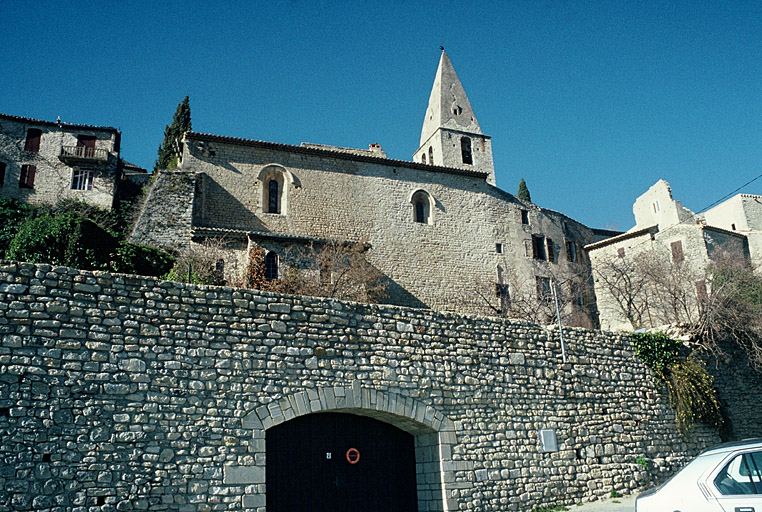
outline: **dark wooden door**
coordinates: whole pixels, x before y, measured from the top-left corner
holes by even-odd
[[[268,430],[266,434],[266,507],[268,512],[389,512],[417,512],[414,442],[412,435],[386,423],[367,417],[337,413],[317,413],[296,418]],[[346,455],[352,449],[349,458],[357,463],[351,464]]]
[[[96,136],[79,135],[77,139],[77,156],[81,156],[93,158],[94,154],[96,140]]]

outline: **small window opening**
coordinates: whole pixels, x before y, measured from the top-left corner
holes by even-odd
[[[533,258],[537,260],[546,260],[547,256],[545,246],[545,237],[538,235],[532,235],[532,249]]]
[[[44,453],[42,456],[42,462],[51,462],[51,454],[49,453]]]
[[[428,148],[429,162],[432,165],[434,165],[433,150],[433,149],[431,146]]]
[[[567,260],[572,263],[577,262],[577,257],[576,242],[569,240],[565,241],[566,249]]]
[[[279,185],[277,180],[270,180],[268,184],[268,213],[279,213]]]
[[[4,407],[0,407],[0,417],[9,417],[10,415],[10,408]]]
[[[529,225],[529,222],[528,211],[524,209],[522,209],[521,211],[520,209],[521,215],[521,223],[525,225]]]
[[[463,136],[465,137],[461,137],[461,141],[462,163],[470,165],[473,163],[471,146],[471,142],[470,138]]]
[[[96,505],[100,506],[105,505],[106,501],[106,500],[105,496],[98,496],[96,501]]]
[[[425,151],[422,155],[422,163],[426,164],[427,162],[426,155]]]
[[[501,254],[502,254],[503,250],[503,246],[502,243],[496,243],[495,248],[496,253]]]
[[[21,171],[19,179],[19,188],[33,189],[35,180],[36,170],[36,165],[26,165],[22,165]]]
[[[24,150],[31,152],[39,152],[40,142],[42,132],[40,129],[30,128],[27,133]]]
[[[731,228],[734,232],[736,230],[736,226],[733,222],[733,224],[731,224]]]
[[[0,187],[4,186],[6,168],[6,164],[4,162],[0,162]]]
[[[413,220],[417,223],[430,224],[431,222],[430,199],[426,192],[422,191],[418,191],[412,196],[413,216]]]
[[[625,248],[622,247],[617,249],[617,253],[618,257],[623,258],[625,257]]]
[[[266,254],[265,259],[265,268],[264,270],[265,278],[269,280],[274,280],[278,279],[278,255],[273,251],[271,251]]]
[[[684,262],[684,257],[682,245],[681,241],[675,241],[670,244],[672,255],[672,262],[678,264]]]

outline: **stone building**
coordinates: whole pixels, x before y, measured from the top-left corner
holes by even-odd
[[[124,164],[120,157],[120,146],[121,132],[115,128],[46,121],[4,114],[0,114],[0,196],[13,198],[28,203],[54,203],[62,199],[76,199],[104,208],[111,208],[113,203]],[[127,164],[133,173],[145,173],[145,170],[131,164]]]
[[[601,327],[605,330],[626,330],[643,327],[653,327],[674,322],[676,315],[683,320],[696,319],[691,316],[697,312],[696,301],[707,294],[706,267],[713,260],[726,254],[739,258],[760,262],[759,232],[762,227],[762,197],[743,194],[734,197],[702,214],[695,214],[672,197],[670,185],[664,180],[660,180],[634,201],[633,209],[636,225],[625,233],[586,246],[594,273],[595,292]],[[664,308],[652,298],[650,307],[646,302],[647,286],[641,282],[643,270],[658,268],[672,273],[672,282],[684,280],[683,317],[673,312],[665,317],[659,310]],[[649,282],[654,285],[653,275]]]
[[[289,264],[288,247],[339,240],[365,244],[367,261],[385,277],[389,302],[407,306],[486,313],[499,311],[529,297],[542,306],[550,303],[553,280],[573,325],[596,326],[589,262],[581,247],[612,234],[587,227],[562,214],[523,201],[496,187],[490,137],[483,133],[461,83],[447,55],[442,52],[423,125],[419,147],[410,162],[388,158],[377,143],[364,150],[314,144],[290,145],[195,132],[185,133],[179,169],[160,173],[131,240],[175,250],[212,237],[224,237],[232,249],[226,267],[240,267],[252,246],[262,246],[271,276],[277,278]]]

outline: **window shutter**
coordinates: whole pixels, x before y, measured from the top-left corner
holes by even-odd
[[[683,262],[684,258],[683,250],[681,241],[676,241],[671,243],[672,259],[674,263],[679,263]]]
[[[42,130],[38,129],[30,128],[27,132],[27,136],[24,149],[25,151],[34,152],[39,152],[40,142]]]
[[[555,262],[555,254],[553,241],[549,238],[546,238],[547,251],[548,261],[553,262]]]

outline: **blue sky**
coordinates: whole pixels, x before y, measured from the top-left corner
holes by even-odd
[[[0,1],[3,35],[0,52],[0,112],[28,117],[117,127],[123,131],[123,158],[151,169],[166,126],[183,96],[190,95],[194,131],[294,144],[312,142],[362,148],[377,141],[390,157],[409,160],[418,145],[423,118],[439,57],[439,45],[444,45],[465,88],[484,133],[492,136],[498,187],[514,194],[523,176],[537,205],[560,211],[590,226],[625,230],[634,224],[631,209],[634,199],[661,177],[671,183],[674,196],[696,212],[762,173],[762,2],[723,2],[483,2],[427,1],[355,2],[134,2]],[[742,191],[762,193],[762,178]]]

